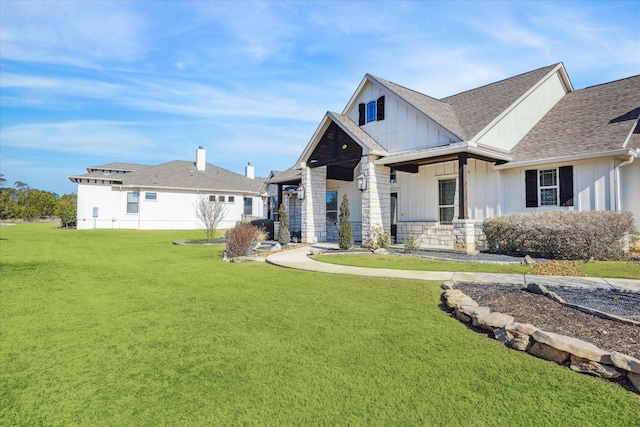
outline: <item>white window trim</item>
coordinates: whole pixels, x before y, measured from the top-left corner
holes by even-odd
[[[377,121],[377,100],[375,99],[369,101],[365,103],[365,125],[369,124],[374,123]],[[373,119],[369,121],[369,104],[373,104],[374,108],[373,109]]]
[[[326,189],[325,194],[325,224],[328,226],[334,226],[334,224],[328,224],[327,219],[327,213],[331,212],[335,212],[336,214],[336,222],[335,226],[339,226],[339,203],[338,203],[340,195],[338,189]],[[335,192],[336,194],[336,210],[326,210],[326,193],[330,193],[328,192]]]
[[[443,222],[442,221],[440,209],[443,208],[453,208],[453,212],[452,221],[456,219],[459,216],[455,214],[458,210],[458,199],[459,201],[458,192],[458,175],[445,175],[437,177],[437,196],[438,200],[437,209],[437,213],[438,223],[442,225],[450,225],[453,223]],[[455,181],[454,204],[452,205],[440,205],[440,181]]]
[[[538,208],[558,207],[559,205],[560,194],[559,181],[559,167],[554,167],[556,168],[539,169],[537,179],[538,189],[537,193],[538,199]],[[541,181],[542,172],[547,171],[555,171],[555,185],[542,186]],[[543,204],[542,197],[542,190],[546,190],[549,189],[555,189],[555,204]]]

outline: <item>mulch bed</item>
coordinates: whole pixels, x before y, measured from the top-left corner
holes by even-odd
[[[493,311],[504,313],[513,316],[517,322],[532,324],[542,330],[568,336],[574,337],[593,344],[605,351],[616,351],[640,359],[640,326],[600,318],[565,306],[544,296],[528,292],[518,287],[492,286],[458,283],[455,287],[474,299],[481,306],[488,306]]]

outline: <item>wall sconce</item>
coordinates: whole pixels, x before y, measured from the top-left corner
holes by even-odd
[[[363,191],[367,190],[368,172],[367,170],[362,170],[361,172],[356,179],[357,181],[357,186],[358,190]]]
[[[297,189],[297,196],[299,200],[303,200],[305,196],[305,188],[303,184],[301,184]]]

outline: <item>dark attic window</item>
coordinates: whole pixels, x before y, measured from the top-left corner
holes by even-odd
[[[385,112],[385,96],[383,95],[376,100],[366,103],[359,103],[359,126],[376,121],[384,120]]]

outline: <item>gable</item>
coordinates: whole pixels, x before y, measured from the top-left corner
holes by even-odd
[[[635,139],[639,135],[638,122],[640,115],[640,75],[571,92],[558,102],[522,140],[512,150],[513,162],[522,162],[563,157],[597,154],[605,155],[615,151],[638,148],[639,141]]]
[[[458,129],[456,118],[450,107],[434,99],[378,78],[367,74],[344,109],[343,114],[356,124],[388,152],[397,152],[444,145],[461,140],[460,136],[441,124],[445,123],[451,128]]]
[[[546,76],[555,69],[561,67],[561,64],[554,64],[464,92],[440,99],[440,101],[450,105],[458,119],[463,133],[468,140],[473,138],[537,84]]]

